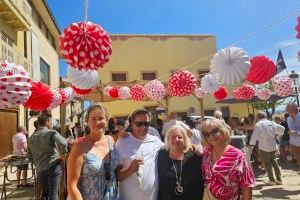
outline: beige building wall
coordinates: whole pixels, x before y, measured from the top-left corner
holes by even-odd
[[[101,83],[109,85],[118,85],[118,82],[112,83],[112,73],[127,73],[127,81],[142,80],[142,72],[155,72],[157,77],[163,82],[167,82],[169,78],[170,72],[183,68],[185,68],[198,76],[200,70],[203,72],[209,71],[210,59],[212,55],[216,52],[216,38],[212,35],[111,35],[113,52],[109,63],[104,66],[99,72]],[[137,108],[155,106],[161,106],[160,103],[153,101],[143,101],[137,102],[126,100],[118,100],[116,101],[103,103],[107,108],[111,116],[127,116]],[[169,111],[182,112],[187,112],[192,106],[195,110],[196,114],[200,114],[200,105],[198,100],[193,95],[186,97],[172,97],[169,102]],[[216,100],[212,95],[208,94],[204,99],[204,111],[214,110],[228,107],[230,115],[244,116],[247,112],[247,105],[241,105],[216,104]],[[164,101],[160,102],[165,105]]]

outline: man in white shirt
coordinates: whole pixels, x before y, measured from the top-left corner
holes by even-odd
[[[283,135],[285,128],[282,126],[271,121],[267,119],[266,118],[266,113],[261,111],[259,112],[258,112],[256,116],[258,120],[258,121],[255,125],[252,136],[250,142],[250,144],[254,146],[255,145],[257,141],[259,141],[258,146],[258,148],[261,152],[262,159],[264,163],[267,174],[268,174],[269,180],[269,181],[265,183],[268,185],[277,185],[275,184],[281,185],[282,183],[281,174],[279,166],[276,160],[275,159],[275,154],[276,150],[278,147],[276,141],[276,137],[279,136]],[[272,167],[273,167],[275,172],[276,177],[276,181],[273,174]]]
[[[131,117],[132,117],[131,125],[132,129],[128,136],[119,139],[115,145],[115,149],[118,155],[120,165],[118,168],[120,169],[117,174],[117,178],[120,182],[119,187],[119,200],[157,200],[158,185],[158,181],[156,157],[158,150],[164,145],[158,137],[148,134],[150,123],[150,115],[148,111],[144,109],[139,109],[134,112]]]
[[[165,136],[166,136],[167,131],[171,128],[171,127],[176,125],[181,126],[186,130],[188,131],[188,135],[191,136],[192,133],[188,125],[181,121],[177,120],[177,113],[173,112],[172,111],[168,117],[168,121],[164,123],[162,131],[162,135]]]

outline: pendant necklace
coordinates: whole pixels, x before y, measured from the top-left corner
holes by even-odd
[[[182,172],[182,162],[183,162],[181,159],[180,163],[180,174],[177,173],[176,167],[173,160],[172,159],[173,166],[176,176],[176,181],[175,194],[178,195],[182,195],[184,191],[183,187],[181,183],[182,181],[182,176],[181,178]]]

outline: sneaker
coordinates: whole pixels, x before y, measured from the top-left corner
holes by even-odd
[[[282,185],[282,181],[279,181],[277,180],[275,181],[277,185]]]
[[[268,186],[272,186],[276,185],[276,182],[274,181],[265,181],[264,183]]]

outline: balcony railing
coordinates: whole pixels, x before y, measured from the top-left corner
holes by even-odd
[[[27,19],[25,20],[31,21],[31,7],[27,1],[28,0],[9,0],[12,4],[13,5],[17,8],[20,14],[25,15],[23,16]]]
[[[18,64],[24,67],[31,76],[33,71],[33,66],[31,62],[26,58],[18,53],[17,52],[15,49],[6,43],[4,41],[0,40],[0,60],[2,61],[6,60],[13,63]]]

